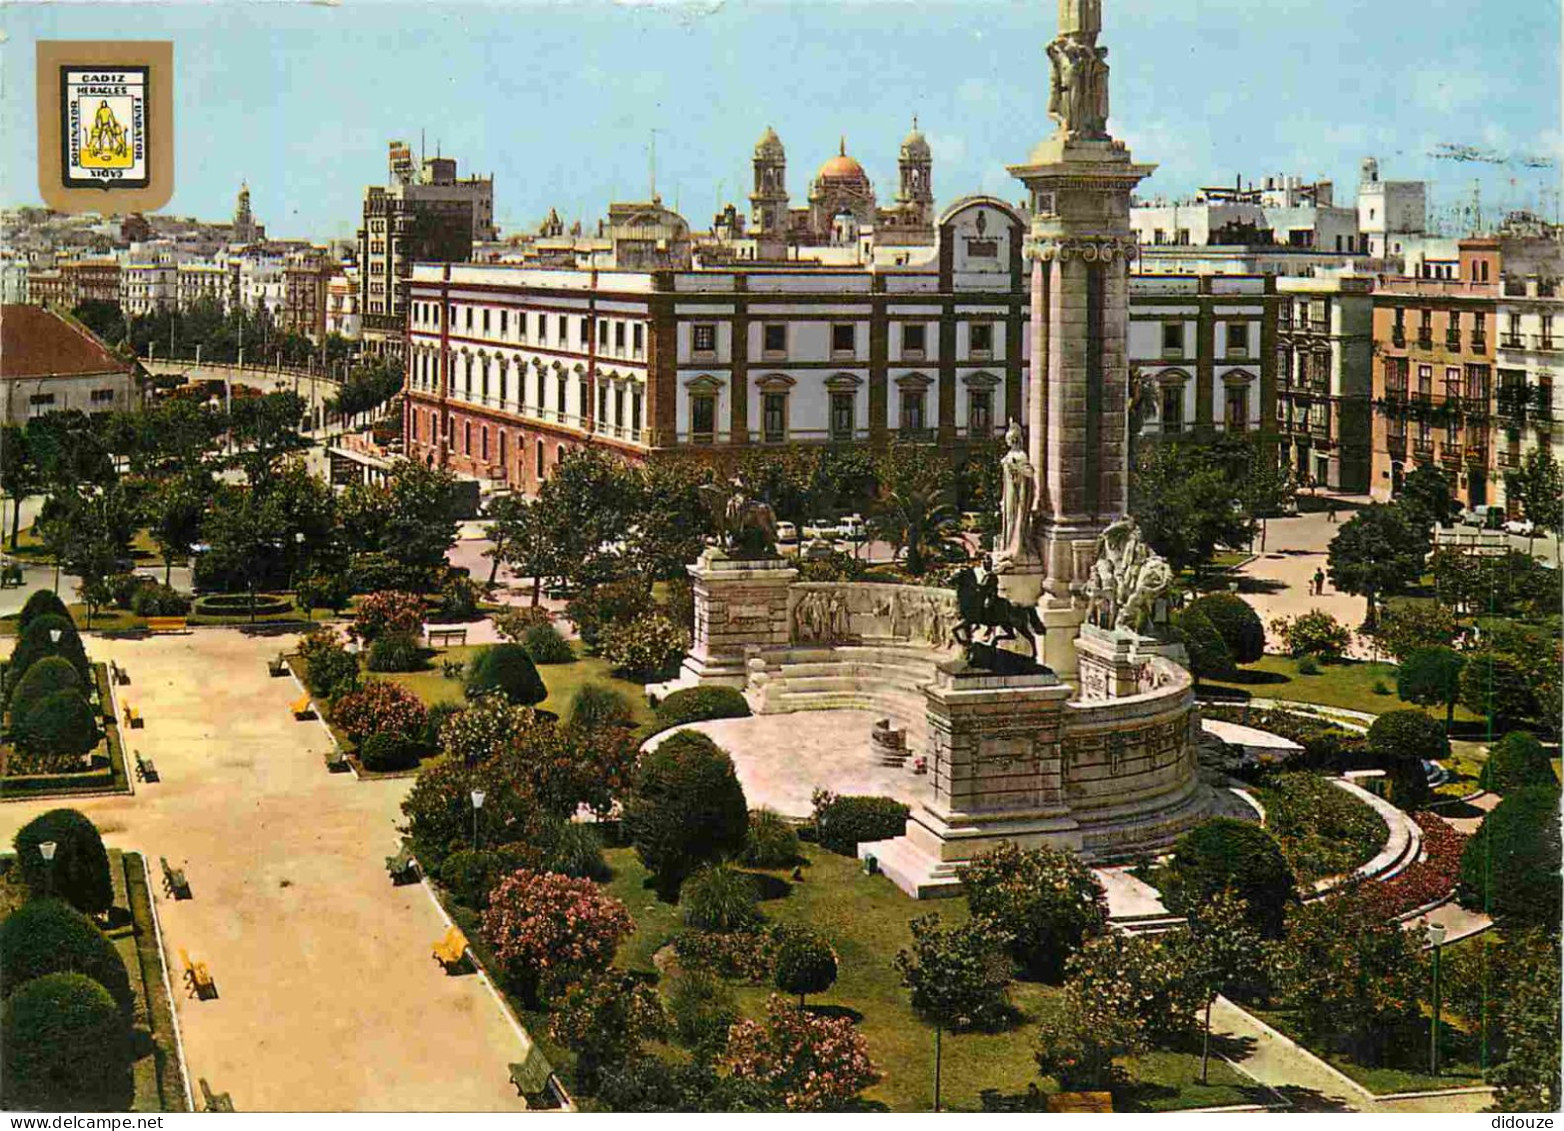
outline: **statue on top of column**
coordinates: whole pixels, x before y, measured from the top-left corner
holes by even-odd
[[[1048,109],[1066,139],[1106,140],[1109,111],[1109,67],[1106,61],[1108,50],[1095,42],[1101,29],[1101,0],[1060,0],[1059,17],[1060,35],[1046,47],[1053,69]]]

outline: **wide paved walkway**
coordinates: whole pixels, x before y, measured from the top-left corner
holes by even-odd
[[[90,639],[94,659],[117,659],[133,681],[119,693],[143,712],[145,728],[124,733],[128,747],[156,760],[162,782],[138,785],[137,795],[76,801],[114,846],[144,852],[156,878],[159,856],[184,869],[195,898],[178,902],[157,896],[172,976],[176,981],[179,949],[208,964],[220,996],[202,1003],[175,991],[193,1084],[203,1076],[242,1111],[521,1110],[506,1067],[521,1057],[521,1040],[479,978],[445,976],[429,951],[446,926],[422,885],[391,886],[382,862],[396,847],[395,823],[407,779],[364,783],[326,771],[321,755],[330,741],[319,722],[296,722],[287,707],[299,692],[291,679],[269,679],[264,662],[292,639],[248,636],[237,630],[203,629],[189,635],[135,641]],[[8,845],[17,827],[59,801],[0,804],[0,838]]]

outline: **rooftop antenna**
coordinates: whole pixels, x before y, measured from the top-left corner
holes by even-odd
[[[655,139],[658,132],[657,128],[652,128],[648,131],[650,135],[649,158],[649,172],[651,199],[654,204],[658,199],[656,184],[656,152]]]
[[[424,127],[420,127],[420,140],[419,163],[421,168],[424,161],[426,153],[426,131]]]

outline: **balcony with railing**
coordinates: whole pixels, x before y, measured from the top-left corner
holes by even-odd
[[[1415,459],[1421,462],[1433,462],[1435,453],[1434,446],[1432,440],[1414,440],[1412,444],[1412,450]]]
[[[1460,352],[1462,337],[1460,331],[1456,330],[1452,330],[1446,332],[1445,339],[1445,349],[1450,352]]]
[[[1432,328],[1422,328],[1419,332],[1417,342],[1418,348],[1425,350],[1432,350],[1434,341]]]
[[[1534,334],[1532,338],[1532,348],[1539,352],[1556,352],[1559,348],[1558,341],[1552,334]]]
[[[1407,344],[1407,337],[1405,327],[1399,325],[1393,327],[1391,333],[1391,343],[1394,348],[1405,348]]]
[[[1474,353],[1483,354],[1487,352],[1488,344],[1488,340],[1485,334],[1473,333],[1471,341],[1471,348]]]
[[[1464,456],[1467,466],[1486,467],[1489,462],[1489,448],[1485,445],[1470,445],[1465,449]]]
[[[1449,467],[1459,467],[1464,457],[1464,451],[1461,447],[1447,444],[1441,446],[1440,453],[1440,461]]]
[[[1500,341],[1500,349],[1513,349],[1518,350],[1524,348],[1525,340],[1523,336],[1517,332],[1510,332],[1502,335]]]
[[[1497,454],[1497,460],[1499,467],[1507,469],[1514,469],[1520,467],[1520,453],[1513,449],[1500,449]]]

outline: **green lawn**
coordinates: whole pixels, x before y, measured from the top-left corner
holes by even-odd
[[[1483,1083],[1479,1066],[1444,1053],[1440,1076],[1433,1076],[1426,1071],[1428,1052],[1428,1033],[1424,1031],[1422,1040],[1413,1048],[1402,1050],[1402,1066],[1364,1066],[1337,1052],[1324,1050],[1305,1040],[1287,1012],[1256,1009],[1244,1006],[1253,1014],[1300,1044],[1376,1095],[1461,1088]],[[1447,1040],[1441,1039],[1441,1048],[1445,1048]],[[1407,1064],[1426,1066],[1420,1069]],[[1445,1037],[1452,1035],[1446,1030]]]
[[[621,692],[631,704],[636,725],[650,722],[654,716],[646,704],[643,686],[614,676],[609,662],[598,657],[580,655],[580,644],[575,644],[579,659],[569,664],[538,665],[537,669],[549,694],[539,706],[565,719],[576,695],[584,684],[591,682],[606,684]],[[483,644],[439,649],[433,652],[426,670],[408,673],[365,673],[372,678],[383,678],[406,686],[428,705],[447,702],[460,704],[464,701],[461,680],[446,678],[441,670],[441,661],[460,659],[465,664]]]
[[[1238,698],[1266,698],[1312,703],[1324,706],[1376,714],[1416,706],[1399,699],[1395,694],[1396,664],[1386,662],[1354,661],[1321,665],[1317,675],[1300,675],[1297,669],[1298,660],[1288,656],[1268,654],[1255,663],[1243,667],[1236,678],[1227,680],[1201,680],[1202,691],[1225,692]],[[1482,720],[1458,705],[1454,716],[1457,723],[1474,723]],[[1442,722],[1445,710],[1440,708],[1427,711]],[[1374,691],[1377,682],[1387,689],[1388,695]]]
[[[937,910],[949,924],[967,918],[965,901],[917,902],[906,897],[885,876],[865,876],[859,863],[806,844],[807,865],[802,882],[789,881],[787,870],[772,873],[779,896],[765,901],[764,910],[772,921],[806,923],[830,939],[839,956],[839,979],[829,992],[809,998],[810,1004],[855,1012],[881,1080],[866,1092],[866,1099],[897,1111],[931,1111],[934,1060],[933,1031],[911,1010],[893,963],[897,951],[911,943],[910,920]],[[946,1035],[943,1044],[943,1106],[954,1111],[983,1111],[985,1090],[996,1103],[1024,1098],[1030,1083],[1041,1083],[1032,1055],[1033,1027],[1058,992],[1038,984],[1016,983],[1011,997],[1022,1019],[1007,1032]],[[1162,1110],[1255,1102],[1260,1089],[1220,1060],[1212,1061],[1209,1086],[1198,1086],[1199,1056],[1183,1052],[1159,1052],[1127,1065],[1133,1079],[1114,1092],[1117,1110]],[[678,908],[660,903],[644,884],[647,874],[629,849],[612,849],[607,856],[616,873],[608,889],[630,907],[638,929],[623,946],[617,961],[628,969],[651,971],[653,955],[682,927]],[[746,1015],[760,1016],[769,992],[767,986],[739,986],[739,1002]]]

